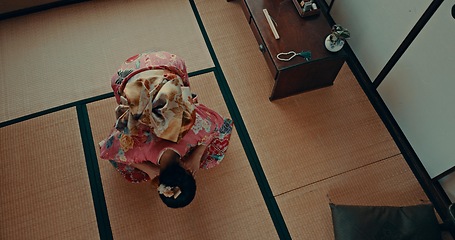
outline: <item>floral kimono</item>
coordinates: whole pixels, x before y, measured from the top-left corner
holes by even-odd
[[[218,165],[223,158],[228,146],[233,126],[232,120],[222,117],[216,112],[197,102],[197,98],[190,92],[188,77],[184,61],[176,55],[165,52],[146,52],[132,57],[125,61],[117,72],[112,78],[111,83],[118,105],[115,110],[117,119],[115,125],[106,139],[100,142],[100,155],[102,159],[110,160],[114,167],[130,182],[138,182],[150,180],[147,174],[131,166],[130,163],[139,163],[147,161],[159,165],[159,159],[166,149],[172,149],[183,157],[195,147],[202,144],[207,145],[207,149],[202,158],[200,167],[206,169]]]

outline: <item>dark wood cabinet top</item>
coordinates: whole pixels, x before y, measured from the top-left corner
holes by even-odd
[[[293,4],[292,0],[244,0],[250,11],[252,17],[256,23],[259,31],[277,69],[282,69],[306,63],[305,58],[297,57],[288,62],[281,61],[276,58],[277,53],[293,51],[297,52],[306,51],[311,51],[312,55],[312,61],[315,61],[326,58],[334,58],[344,56],[343,52],[333,53],[328,51],[324,45],[325,38],[331,33],[331,27],[328,22],[323,13],[318,14],[320,15],[302,18]],[[276,23],[276,28],[281,39],[275,39],[263,12],[263,8],[268,10],[269,14]]]

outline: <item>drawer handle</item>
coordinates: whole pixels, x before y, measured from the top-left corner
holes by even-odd
[[[263,44],[261,44],[259,45],[259,49],[261,52],[265,52],[265,48]]]

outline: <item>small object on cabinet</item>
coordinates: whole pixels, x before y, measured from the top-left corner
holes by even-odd
[[[271,30],[276,40],[280,39],[280,37],[276,29],[273,21],[270,15],[269,14],[267,9],[263,9],[263,12],[265,16]]]
[[[331,31],[331,32],[327,37],[325,40],[325,46],[329,51],[334,52],[341,50],[344,45],[346,40],[344,39],[348,39],[350,37],[350,33],[348,29],[345,28],[340,25],[333,25]]]
[[[312,3],[310,2],[305,2],[303,7],[303,11],[306,12],[308,12],[312,10]]]
[[[292,1],[297,9],[298,12],[301,17],[307,17],[317,15],[320,13],[320,9],[317,6],[317,4],[315,0],[292,0]]]

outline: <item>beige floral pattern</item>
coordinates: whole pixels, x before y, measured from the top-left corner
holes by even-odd
[[[134,147],[134,142],[133,138],[130,135],[124,134],[123,133],[119,140],[120,142],[121,149],[125,152],[126,152]]]
[[[138,129],[144,125],[150,128],[157,137],[174,142],[178,142],[189,128],[186,124],[191,124],[195,121],[187,118],[193,117],[194,104],[191,100],[190,95],[188,77],[185,64],[183,60],[175,55],[167,52],[159,51],[161,52],[148,52],[136,55],[130,58],[124,63],[113,77],[111,83],[117,102],[119,105],[116,109],[117,120],[116,125],[117,129],[133,136],[138,135]]]

